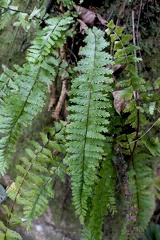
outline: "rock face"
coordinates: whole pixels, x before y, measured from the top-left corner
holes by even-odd
[[[52,226],[50,226],[46,224],[36,222],[32,224],[32,231],[27,234],[28,233],[22,232],[21,231],[23,230],[20,230],[21,235],[23,239],[24,240],[57,240],[63,240],[61,239],[68,240],[78,240],[78,238],[66,236],[69,234],[61,230],[59,230]]]
[[[80,237],[77,237],[75,232],[73,231],[71,234],[67,229],[67,223],[63,223],[63,227],[59,228],[58,228],[52,223],[44,222],[44,218],[46,217],[42,216],[39,220],[33,222],[32,225],[31,231],[27,233],[25,229],[24,228],[18,227],[16,229],[21,235],[23,240],[80,240]],[[75,227],[73,226],[72,226],[73,228]]]

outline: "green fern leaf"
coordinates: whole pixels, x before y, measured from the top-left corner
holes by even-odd
[[[75,104],[69,107],[70,115],[70,123],[67,127],[68,138],[67,149],[68,154],[66,161],[70,173],[72,178],[72,182],[73,200],[77,213],[80,217],[81,223],[83,223],[88,209],[87,203],[88,197],[93,193],[93,186],[97,178],[96,174],[98,166],[104,152],[105,138],[103,133],[107,131],[107,127],[109,114],[108,110],[111,106],[109,101],[109,97],[111,89],[110,84],[112,80],[109,76],[113,72],[104,66],[113,64],[111,56],[102,50],[108,45],[103,38],[103,32],[94,27],[93,30],[88,30],[85,40],[86,46],[79,53],[85,57],[77,65],[76,70],[82,73],[77,78],[72,80],[72,87],[70,92],[71,96],[71,100],[69,100]]]
[[[14,183],[9,187],[7,191],[7,195],[13,200],[13,204],[17,203],[23,205],[23,214],[25,219],[27,219],[27,229],[29,229],[31,224],[32,220],[36,218],[43,213],[45,209],[48,204],[48,198],[54,197],[53,186],[53,180],[56,174],[63,178],[65,172],[65,168],[62,162],[62,154],[65,154],[64,143],[62,140],[61,135],[65,132],[63,125],[61,123],[55,126],[57,127],[50,129],[46,129],[50,132],[49,139],[47,134],[41,133],[42,145],[34,141],[31,141],[31,148],[26,148],[27,157],[23,157],[22,160],[21,165],[16,165],[19,173]],[[15,219],[13,213],[8,213],[13,226],[17,224],[17,219]],[[59,143],[59,148],[58,148],[55,139],[61,139]],[[51,165],[50,169],[47,168]],[[56,151],[56,154],[53,152]],[[61,156],[58,154],[61,153]],[[51,143],[55,142],[54,144]]]
[[[138,212],[138,216],[137,214],[139,226],[143,231],[147,226],[154,209],[155,204],[154,201],[154,197],[152,193],[152,187],[153,181],[152,174],[152,170],[148,165],[147,167],[147,162],[148,162],[152,161],[150,160],[151,156],[145,153],[143,153],[142,149],[139,149],[140,152],[136,153],[134,157],[134,169],[129,171],[130,185],[131,191],[134,197]]]
[[[18,232],[17,234],[17,232],[10,229],[6,227],[2,221],[0,221],[0,227],[2,230],[2,231],[0,230],[0,239],[4,240],[7,239],[7,240],[11,239],[18,240],[22,240],[22,238]],[[18,217],[14,216],[14,217],[16,220],[17,222]],[[7,208],[6,205],[5,207]],[[12,216],[13,218],[13,215]]]
[[[5,72],[0,77],[0,88],[1,86],[0,98],[2,103],[0,107],[0,132],[1,136],[0,143],[0,174],[3,175],[8,167],[11,157],[11,153],[15,150],[14,146],[21,132],[21,125],[28,126],[36,115],[41,111],[45,104],[47,93],[46,84],[50,84],[59,70],[57,67],[62,60],[57,59],[58,54],[57,52],[57,48],[62,47],[65,42],[68,35],[67,30],[69,25],[72,21],[72,17],[67,17],[65,14],[58,18],[53,18],[46,21],[48,25],[42,30],[38,32],[33,44],[29,49],[26,59],[29,63],[24,64],[23,67],[15,66],[16,71],[12,72],[11,70],[5,69]],[[60,68],[63,68],[62,64]]]
[[[117,210],[116,209],[116,203],[114,195],[115,179],[115,171],[112,160],[111,159],[113,156],[112,147],[112,143],[108,144],[106,144],[107,154],[106,159],[103,160],[102,164],[102,168],[100,172],[100,180],[99,180],[95,189],[94,195],[92,197],[92,208],[89,219],[89,224],[88,224],[90,232],[89,236],[88,234],[88,239],[91,240],[101,240],[103,236],[102,230],[103,220],[104,216],[108,213],[114,214]]]

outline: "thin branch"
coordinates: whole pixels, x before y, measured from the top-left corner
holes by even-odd
[[[160,122],[160,116],[152,125],[144,134],[141,135],[143,136],[141,136],[137,139],[129,143],[130,145],[138,141],[144,137],[150,130],[151,132],[151,130],[155,125],[159,120]]]
[[[63,80],[62,84],[62,88],[60,97],[56,107],[52,115],[53,118],[57,120],[59,120],[59,118],[60,112],[62,108],[65,101],[67,90],[67,80]]]
[[[136,42],[135,29],[134,16],[134,10],[132,10],[132,31],[133,41],[133,45],[136,46]],[[136,51],[135,49],[134,52],[135,58],[137,56]],[[135,62],[135,66],[137,70],[137,62]]]
[[[52,106],[55,106],[57,100],[56,91],[56,82],[52,83],[54,84],[47,86],[50,87],[51,91],[50,89],[51,95],[48,107],[48,111],[52,111],[50,110],[54,107]]]
[[[136,36],[137,42],[137,46],[140,46],[139,41],[139,28],[141,16],[142,8],[143,0],[140,0],[140,5],[139,9],[138,18],[136,30]],[[148,71],[147,73],[146,69],[142,56],[140,49],[138,52],[139,52],[140,57],[142,60],[142,67],[143,67],[145,72],[147,75],[153,89],[154,92],[155,90],[153,82],[149,76]]]
[[[65,77],[65,73],[66,69],[64,69],[64,73],[63,71],[61,78],[62,84],[62,88],[60,96],[58,102],[54,111],[52,115],[53,118],[57,120],[59,120],[60,113],[62,109],[62,108],[65,104],[65,101],[67,93],[67,79]],[[60,55],[63,63],[64,62],[66,61],[66,47],[64,44],[64,46],[60,48]]]
[[[130,168],[131,163],[133,164],[133,168],[134,166],[133,158],[137,145],[137,141],[135,141],[134,144],[130,158],[128,162],[128,171]],[[137,112],[137,120],[136,135],[135,139],[138,139],[139,138],[140,124],[140,113],[138,109]],[[135,29],[134,18],[134,9],[132,12],[132,23],[133,39],[133,43],[135,47],[136,45]],[[134,91],[134,93],[137,105],[138,106],[140,105],[139,100],[139,93],[138,91]],[[135,61],[135,67],[137,70],[138,71],[137,61],[136,63]],[[134,54],[136,58],[136,50],[134,50]]]

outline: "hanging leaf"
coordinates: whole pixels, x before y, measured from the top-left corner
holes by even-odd
[[[89,10],[86,8],[79,6],[75,6],[76,11],[79,13],[79,16],[82,21],[90,26],[93,26],[94,25],[95,17],[96,19],[96,14],[90,10]]]
[[[117,90],[119,91],[115,91],[112,93],[114,100],[114,107],[117,113],[120,115],[121,113],[125,108],[129,102],[129,101],[121,97],[120,95],[122,91],[123,90]]]
[[[86,8],[79,6],[75,6],[75,8],[79,15],[79,17],[84,23],[90,25],[88,26],[93,26],[96,18],[97,20],[98,18],[99,22],[103,25],[106,25],[107,22],[100,14]]]

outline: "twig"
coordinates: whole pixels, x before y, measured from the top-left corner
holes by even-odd
[[[131,169],[130,168],[131,162],[132,164],[134,169],[134,165],[133,158],[137,145],[137,141],[135,141],[134,144],[130,158],[128,162],[128,168],[127,170]],[[134,18],[134,10],[132,10],[132,25],[133,43],[135,47],[136,45],[135,29]],[[136,134],[135,138],[137,139],[139,138],[140,124],[140,113],[138,109],[137,112],[137,121]],[[137,106],[139,106],[139,93],[138,91],[134,91],[134,96],[135,94],[134,98],[136,99]],[[135,62],[135,68],[138,69],[137,62]],[[134,50],[134,54],[136,58],[136,50]]]
[[[65,105],[65,100],[67,92],[67,80],[65,76],[65,73],[66,69],[64,69],[64,73],[63,71],[61,78],[62,84],[62,88],[60,96],[56,107],[53,113],[52,112],[52,116],[55,120],[59,120],[59,116],[63,106]],[[62,60],[62,62],[66,61],[66,47],[65,45],[61,47],[60,50],[60,56]]]
[[[63,80],[62,84],[62,88],[60,97],[56,107],[52,115],[53,118],[57,120],[59,120],[59,115],[65,101],[67,90],[67,80]]]
[[[128,162],[128,166],[127,170],[130,170],[130,166],[132,162],[133,165],[133,169],[134,167],[133,157],[137,146],[137,141],[135,141],[134,144],[130,158]],[[140,138],[139,137],[140,125],[140,117],[139,110],[137,110],[137,122],[136,135],[136,139]]]
[[[76,63],[76,65],[78,61],[76,56],[70,48],[68,48],[69,53],[74,57]]]
[[[132,31],[133,41],[133,45],[136,46],[136,42],[135,29],[134,16],[134,10],[132,10]],[[135,49],[134,52],[135,58],[137,56],[136,51]],[[135,66],[137,70],[137,62],[135,62]]]
[[[130,145],[138,141],[148,133],[160,119],[160,118],[158,118],[147,131],[143,134],[141,135],[143,136],[141,136],[137,139],[129,143],[129,145]]]
[[[54,105],[55,105],[57,100],[56,93],[56,83],[55,82],[50,86],[49,87],[51,88],[50,93],[51,91],[51,95],[48,107],[48,111],[50,111]]]

